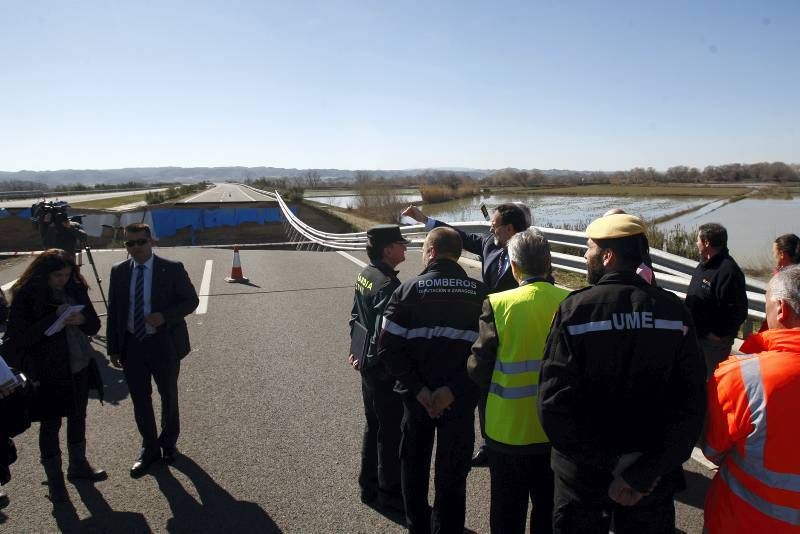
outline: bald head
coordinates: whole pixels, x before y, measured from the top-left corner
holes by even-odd
[[[446,227],[438,227],[430,231],[427,235],[423,245],[423,262],[427,265],[430,261],[438,259],[448,259],[456,262],[460,257],[462,250],[462,241],[458,232],[452,228]]]

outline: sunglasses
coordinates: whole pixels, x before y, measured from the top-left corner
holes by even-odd
[[[124,242],[125,246],[128,247],[138,246],[142,246],[148,243],[149,239],[145,238],[139,238],[141,239],[132,240],[128,240]]]

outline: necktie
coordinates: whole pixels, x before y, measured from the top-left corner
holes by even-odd
[[[140,342],[146,337],[146,328],[144,320],[144,265],[139,265],[135,268],[137,269],[135,287],[134,312],[134,319],[133,323],[135,336]]]
[[[497,277],[497,283],[500,279],[505,272],[506,262],[506,251],[507,250],[503,249],[500,254],[498,262]]]

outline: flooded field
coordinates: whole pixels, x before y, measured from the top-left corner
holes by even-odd
[[[650,220],[677,215],[658,225],[665,229],[678,225],[692,231],[705,221],[722,223],[729,231],[729,247],[737,260],[743,267],[756,268],[772,265],[771,243],[778,235],[791,232],[800,235],[800,196],[790,200],[748,198],[731,204],[726,200],[686,197],[675,198],[659,197],[648,198],[623,196],[587,196],[501,195],[475,197],[421,207],[426,214],[448,222],[454,222],[482,220],[480,205],[484,204],[490,209],[502,203],[518,201],[526,203],[532,210],[535,224],[539,226],[581,228],[611,208],[619,208]],[[344,208],[353,206],[355,202],[355,191],[347,196],[316,196],[310,200]],[[406,190],[397,195],[405,202],[421,204],[420,195]],[[411,225],[412,220],[402,221]]]
[[[716,202],[697,211],[680,216],[661,225],[669,227],[678,224],[684,227],[693,229],[706,222],[718,222],[727,228],[729,237],[729,247],[734,257],[742,266],[755,267],[773,264],[771,244],[777,236],[788,233],[800,234],[800,196],[790,200],[768,199],[747,199],[721,206],[722,202]]]

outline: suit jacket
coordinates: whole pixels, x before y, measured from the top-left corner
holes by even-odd
[[[494,236],[491,232],[481,234],[473,233],[468,234],[441,221],[436,220],[434,227],[446,226],[455,229],[461,236],[464,249],[471,253],[480,256],[482,261],[482,276],[490,294],[516,288],[518,284],[511,271],[510,264],[507,259],[505,269],[498,277],[499,263],[502,255],[507,256],[506,248],[495,245]]]
[[[194,311],[199,302],[197,294],[182,263],[171,261],[154,255],[151,291],[151,313],[161,312],[164,316],[166,322],[156,329],[155,335],[163,338],[166,351],[171,355],[180,359],[186,356],[190,351],[190,345],[187,327],[184,317]],[[107,331],[107,354],[119,355],[121,360],[125,359],[125,344],[130,304],[130,287],[133,259],[128,259],[113,266],[111,271],[108,304]]]

